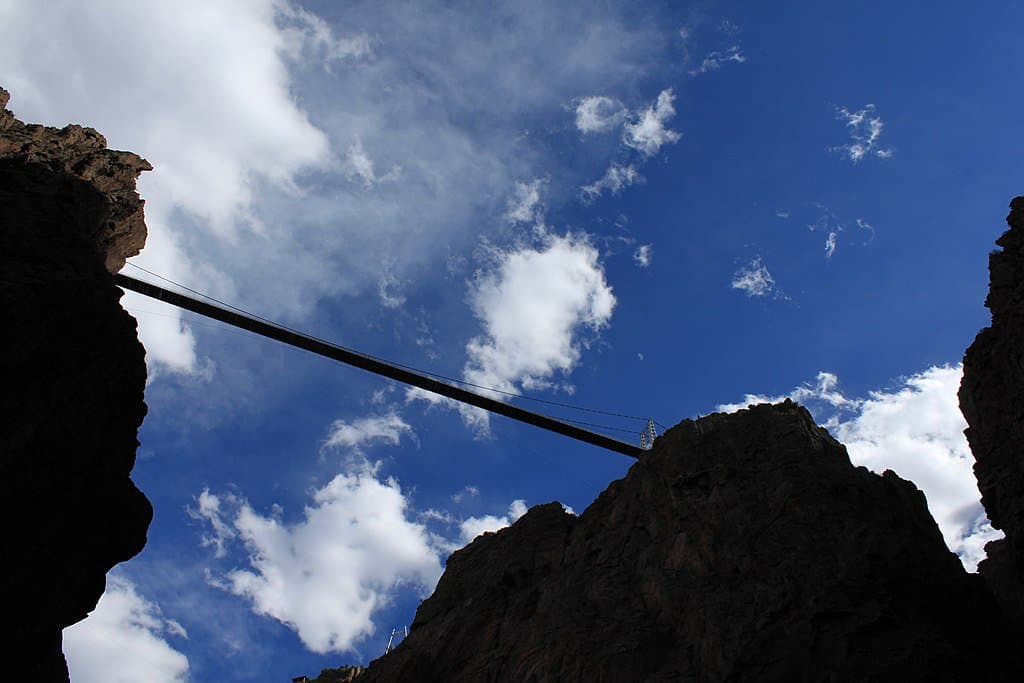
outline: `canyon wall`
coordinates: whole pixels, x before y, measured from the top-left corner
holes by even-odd
[[[964,360],[964,375],[959,393],[961,409],[969,425],[966,434],[976,461],[974,469],[982,496],[982,501],[992,525],[1005,533],[1005,538],[986,544],[987,559],[979,565],[979,571],[990,584],[1004,610],[1012,621],[1019,637],[1024,634],[1024,197],[1017,197],[1010,204],[1011,211],[1006,220],[1009,228],[996,242],[1002,249],[990,254],[990,290],[985,303],[992,313],[992,325],[981,331],[966,353]]]
[[[112,275],[146,242],[143,203],[135,191],[136,176],[152,167],[135,154],[108,150],[105,138],[94,130],[73,125],[60,129],[21,123],[7,108],[9,94],[0,89],[0,306],[5,322],[0,341],[0,496],[6,550],[0,598],[9,631],[3,640],[4,666],[12,680],[68,680],[61,645],[61,629],[84,618],[95,606],[104,589],[106,571],[141,551],[152,514],[151,505],[130,479],[138,443],[136,434],[146,412],[143,394],[146,380],[145,353],[137,338],[135,320],[118,304],[123,292],[113,284]]]

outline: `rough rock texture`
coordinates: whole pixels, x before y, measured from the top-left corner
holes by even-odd
[[[393,652],[373,662],[359,682],[426,681],[730,681],[1009,680],[1009,660],[993,661],[992,652],[1010,652],[993,598],[979,577],[966,574],[957,558],[948,551],[917,487],[888,471],[882,477],[851,465],[844,447],[815,425],[805,409],[789,402],[683,422],[658,439],[653,449],[576,519],[555,503],[535,507],[511,527],[482,537],[452,555],[434,594],[420,606],[408,637]]]
[[[1011,201],[1011,211],[1006,220],[1010,228],[995,242],[1004,249],[990,254],[990,291],[985,303],[992,313],[992,325],[981,331],[965,354],[964,375],[959,393],[961,409],[969,425],[965,432],[976,460],[974,468],[985,509],[993,526],[1004,531],[1006,538],[986,544],[988,559],[981,563],[979,571],[989,582],[1000,603],[1020,633],[1024,630],[1024,196]]]
[[[134,190],[137,175],[151,166],[134,154],[106,150],[106,140],[94,130],[73,125],[58,129],[22,124],[6,108],[8,93],[0,91],[0,270],[0,298],[5,328],[0,340],[0,499],[6,559],[0,593],[8,634],[3,640],[5,669],[11,680],[67,680],[61,645],[61,629],[86,617],[104,590],[106,571],[142,550],[153,508],[129,478],[138,444],[136,434],[146,411],[143,398],[146,376],[143,349],[137,338],[135,320],[118,305],[122,294],[110,276],[145,243],[143,204]]]
[[[361,681],[360,675],[366,670],[365,667],[353,666],[343,666],[336,668],[324,668],[316,679],[307,679],[312,683],[351,683],[357,680],[357,678]]]

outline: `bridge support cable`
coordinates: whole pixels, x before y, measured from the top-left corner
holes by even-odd
[[[522,422],[638,459],[645,449],[638,446],[488,397],[334,344],[212,304],[118,273],[114,278],[118,286],[218,321],[406,384]]]

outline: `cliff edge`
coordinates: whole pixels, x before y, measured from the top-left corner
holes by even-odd
[[[998,608],[981,578],[969,574],[946,547],[921,490],[889,471],[880,476],[851,464],[844,447],[816,425],[805,409],[787,401],[680,423],[660,437],[648,453],[577,518],[555,503],[535,507],[509,528],[480,537],[452,555],[434,594],[420,605],[409,635],[394,651],[373,662],[359,683],[406,681],[719,681],[1004,680],[1010,655],[993,659],[987,653],[1010,652]]]
[[[11,680],[68,680],[61,645],[61,630],[89,614],[104,590],[106,571],[141,551],[152,514],[151,505],[130,479],[138,443],[136,434],[146,412],[144,351],[137,338],[135,320],[118,304],[123,292],[113,284],[112,274],[143,247],[146,237],[142,201],[135,191],[136,177],[151,166],[135,154],[108,150],[105,138],[94,130],[73,125],[60,129],[22,123],[6,108],[10,95],[0,88],[0,299],[5,321],[0,346],[0,483],[6,555],[0,601],[5,609],[4,668]]]
[[[979,572],[990,584],[1001,605],[1015,625],[1018,634],[1024,633],[1024,197],[1016,197],[1010,204],[1011,211],[1006,220],[1009,228],[995,243],[1004,249],[989,254],[990,290],[985,302],[992,315],[992,324],[980,332],[965,354],[963,378],[959,394],[960,406],[969,426],[965,433],[976,461],[974,468],[985,509],[993,526],[1003,531],[1006,538],[986,544],[987,559],[980,564]]]

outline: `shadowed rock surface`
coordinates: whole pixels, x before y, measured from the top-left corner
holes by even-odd
[[[918,488],[889,471],[881,476],[851,465],[844,447],[815,425],[806,410],[788,401],[775,406],[759,405],[732,415],[717,414],[679,424],[657,440],[655,447],[576,519],[555,503],[535,507],[511,527],[479,538],[452,556],[434,594],[419,607],[409,635],[393,652],[373,662],[359,683],[386,681],[715,681],[1010,680],[1010,654],[997,607],[982,579],[968,574],[946,546]]]
[[[365,667],[353,666],[342,666],[335,668],[325,668],[321,672],[315,679],[305,679],[312,683],[351,683],[357,680],[365,670]]]
[[[985,509],[994,527],[1003,530],[1007,538],[987,543],[988,558],[979,565],[979,571],[989,582],[1000,603],[1020,634],[1024,629],[1024,196],[1011,201],[1011,211],[1006,220],[1010,227],[995,243],[1004,248],[989,255],[990,291],[985,303],[992,313],[992,324],[980,332],[965,354],[964,375],[959,393],[961,409],[969,425],[965,432],[976,460],[974,468]]]
[[[143,349],[137,338],[135,320],[118,304],[122,294],[110,276],[143,247],[146,236],[142,202],[135,191],[136,177],[151,166],[135,154],[107,150],[105,138],[94,130],[74,125],[59,129],[21,123],[6,108],[9,95],[0,89],[0,299],[5,325],[0,341],[0,497],[6,550],[0,600],[5,610],[4,666],[12,680],[67,680],[67,673],[61,648],[61,629],[86,617],[104,590],[106,571],[142,550],[153,509],[130,479],[137,445],[136,433],[146,411],[143,395],[146,377]]]

